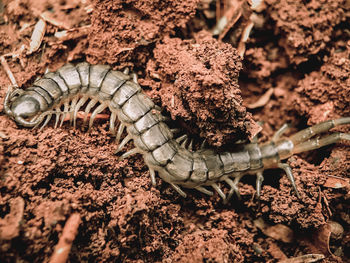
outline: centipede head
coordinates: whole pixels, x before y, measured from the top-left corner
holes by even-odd
[[[4,110],[7,115],[13,119],[14,119],[17,124],[27,127],[33,127],[39,122],[30,120],[40,112],[40,106],[38,101],[31,97],[23,95],[23,90],[20,89],[12,90],[12,87],[10,87],[6,95],[4,103]]]

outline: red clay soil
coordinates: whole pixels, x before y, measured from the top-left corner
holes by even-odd
[[[88,133],[81,125],[74,130],[68,122],[56,129],[49,125],[41,131],[18,127],[6,114],[0,113],[0,262],[47,262],[56,255],[55,246],[64,243],[65,233],[72,233],[67,242],[74,238],[68,262],[294,262],[293,258],[313,254],[305,257],[323,258],[318,262],[350,262],[350,185],[350,142],[344,142],[292,157],[287,160],[293,171],[301,199],[296,197],[286,176],[279,170],[266,170],[260,202],[255,200],[255,176],[246,176],[239,185],[242,200],[235,198],[225,206],[217,194],[210,197],[192,190],[186,190],[187,198],[182,197],[158,177],[156,187],[151,186],[149,172],[140,154],[120,161],[114,152],[117,147],[114,137],[108,133],[108,120],[100,119]],[[349,1],[267,1],[262,11],[255,13],[264,23],[254,28],[248,40],[244,60],[240,59],[234,45],[216,40],[209,31],[215,19],[215,1],[159,1],[147,0],[105,1],[1,0],[0,5],[0,53],[7,62],[19,86],[26,88],[47,69],[54,71],[67,62],[75,63],[85,61],[110,65],[116,70],[127,66],[137,73],[144,90],[185,133],[206,139],[212,147],[232,147],[233,142],[240,139],[248,140],[260,130],[256,123],[261,120],[262,126],[259,141],[267,141],[284,122],[293,123],[290,133],[321,121],[350,115],[350,35],[345,26],[350,22]],[[34,27],[40,16],[46,21],[46,30],[39,49],[31,54],[27,52]],[[0,102],[4,99],[10,81],[2,65],[0,69]],[[272,87],[273,94],[262,107],[251,109],[245,107],[256,101]],[[67,220],[76,214],[80,215],[81,223],[67,224]],[[348,125],[333,130],[350,133]],[[222,185],[225,192],[229,189]]]

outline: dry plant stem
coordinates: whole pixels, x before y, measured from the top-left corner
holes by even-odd
[[[61,236],[57,245],[56,246],[54,251],[49,262],[52,263],[64,263],[67,261],[69,253],[71,249],[72,244],[78,232],[78,228],[81,221],[81,218],[79,214],[75,213],[70,216],[65,225]]]
[[[18,85],[14,76],[8,65],[8,64],[4,56],[0,56],[1,64],[3,67],[7,75],[10,80],[12,85],[16,87],[18,87]]]
[[[245,43],[246,43],[249,37],[251,31],[254,25],[254,24],[251,20],[244,29],[244,30],[241,37],[240,41],[238,45],[238,52],[242,59],[244,58],[244,54],[246,49]]]
[[[247,108],[252,109],[259,108],[257,107],[262,107],[266,105],[270,99],[270,98],[274,91],[274,88],[271,88],[265,92],[258,100],[258,101],[255,102],[247,105]]]
[[[320,260],[325,258],[326,257],[322,254],[306,254],[301,256],[290,258],[280,261],[278,262],[281,263],[310,263],[320,261]]]

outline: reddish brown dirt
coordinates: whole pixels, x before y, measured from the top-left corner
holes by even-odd
[[[51,124],[41,132],[19,127],[2,112],[0,118],[0,262],[47,262],[53,254],[68,219],[75,213],[80,214],[81,222],[69,256],[71,262],[273,262],[312,253],[325,255],[323,262],[346,262],[350,260],[350,218],[349,213],[350,143],[341,143],[292,157],[287,160],[293,171],[301,198],[297,199],[288,180],[279,170],[266,171],[260,204],[254,198],[255,176],[246,176],[239,186],[242,197],[224,205],[216,193],[212,198],[188,189],[186,200],[158,178],[156,187],[151,187],[148,169],[139,155],[120,161],[114,153],[117,146],[108,131],[108,122],[100,119],[89,133],[82,128],[74,129],[67,123],[55,130]],[[208,31],[215,20],[215,4],[209,0],[201,1],[96,1],[2,0],[0,4],[0,55],[12,53],[5,58],[19,86],[26,88],[48,68],[54,71],[65,63],[82,61],[109,64],[116,70],[128,66],[138,74],[145,90],[175,121],[186,133],[208,139],[211,145],[228,147],[234,140],[252,137],[258,130],[255,122],[263,121],[260,141],[266,141],[285,121],[294,124],[291,133],[324,120],[350,115],[349,51],[350,35],[344,27],[349,20],[349,1],[267,1],[266,7],[258,15],[266,21],[254,30],[248,40],[244,60],[238,58],[236,49],[229,44],[217,41]],[[39,50],[31,54],[26,54],[31,35],[39,15],[44,13],[48,21],[45,35]],[[245,106],[255,102],[270,88],[275,89],[265,106],[247,111]],[[10,82],[4,68],[0,67],[0,101],[2,102]],[[350,132],[349,125],[335,129],[344,132]],[[257,217],[267,225],[262,229],[256,222]],[[54,34],[66,30],[64,37]],[[285,232],[294,234],[286,239]],[[236,34],[233,22],[232,33]]]
[[[237,81],[239,72],[242,68],[240,60],[236,50],[229,44],[217,42],[208,31],[202,31],[194,35],[194,39],[188,40],[166,37],[153,50],[154,58],[147,63],[147,72],[152,81],[148,82],[144,81],[140,84],[149,85],[155,92],[151,95],[155,99],[160,98],[161,104],[170,112],[173,119],[180,119],[185,122],[193,134],[206,138],[211,145],[220,146],[225,143],[241,140],[255,135],[253,129],[256,125],[242,104],[241,92]]]

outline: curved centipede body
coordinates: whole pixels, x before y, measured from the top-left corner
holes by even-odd
[[[4,104],[4,111],[19,124],[25,127],[36,127],[43,122],[42,128],[48,124],[53,115],[56,115],[55,127],[62,124],[67,113],[74,127],[76,126],[77,112],[85,105],[85,111],[84,124],[88,121],[88,113],[93,109],[89,121],[89,127],[91,127],[97,115],[108,108],[110,112],[110,132],[116,136],[118,144],[117,153],[130,141],[134,142],[135,148],[123,154],[121,159],[137,153],[142,154],[150,172],[152,184],[156,184],[155,176],[157,171],[159,176],[183,196],[187,196],[181,187],[196,189],[208,195],[214,194],[208,188],[212,188],[227,202],[235,192],[239,197],[238,183],[244,174],[256,174],[256,193],[259,198],[263,179],[263,170],[270,168],[279,168],[284,170],[290,181],[298,197],[299,196],[290,166],[280,161],[296,153],[315,149],[344,140],[350,140],[350,134],[344,133],[334,133],[319,138],[314,136],[325,132],[336,126],[350,123],[350,117],[327,121],[305,129],[287,138],[281,137],[289,126],[285,125],[277,131],[270,141],[263,144],[251,143],[235,147],[232,151],[220,152],[202,147],[194,152],[187,148],[188,143],[183,136],[176,138],[174,131],[166,125],[166,119],[160,112],[150,98],[145,95],[137,82],[136,76],[112,70],[107,65],[90,65],[85,62],[75,65],[67,64],[54,73],[47,73],[26,90],[18,89],[7,93]],[[219,186],[218,182],[226,182],[231,189],[226,195]],[[118,143],[126,128],[127,134],[124,139]]]

